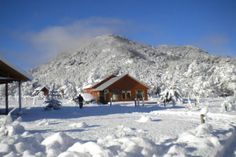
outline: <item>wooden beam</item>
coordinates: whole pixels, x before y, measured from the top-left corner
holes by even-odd
[[[22,106],[21,101],[21,81],[18,81],[18,89],[19,99],[18,103],[19,101],[19,114],[21,111]]]
[[[5,111],[6,116],[8,113],[8,109],[9,111],[8,106],[8,83],[6,83],[5,86],[5,106],[6,104],[5,108],[6,106]]]

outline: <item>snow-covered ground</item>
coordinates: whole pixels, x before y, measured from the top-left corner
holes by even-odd
[[[144,106],[134,107],[133,102],[115,103],[111,106],[107,105],[87,104],[82,110],[72,102],[64,99],[62,109],[58,110],[44,111],[42,107],[42,101],[35,101],[33,106],[29,99],[23,109],[23,115],[18,119],[13,122],[9,122],[9,116],[5,126],[6,116],[0,116],[0,123],[1,127],[0,132],[0,156],[34,156],[87,157],[102,157],[111,156],[124,157],[129,156],[133,157],[152,156],[154,157],[163,156],[167,157],[172,156],[200,156],[204,157],[223,156],[234,156],[234,152],[236,148],[235,140],[236,114],[234,110],[227,112],[223,111],[222,105],[225,99],[203,99],[199,106],[182,104],[179,104],[174,107],[170,105],[165,108],[153,102],[146,102]],[[208,111],[206,119],[206,124],[200,124],[200,113]]]

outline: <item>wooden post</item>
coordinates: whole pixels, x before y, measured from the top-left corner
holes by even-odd
[[[7,116],[8,112],[8,83],[6,83],[5,86],[5,105],[6,103],[5,113]]]
[[[206,123],[205,122],[205,115],[203,114],[200,115],[201,123],[202,124]]]
[[[19,114],[21,111],[22,106],[21,101],[21,81],[19,81],[18,84],[18,88],[19,100],[18,98],[19,102]]]

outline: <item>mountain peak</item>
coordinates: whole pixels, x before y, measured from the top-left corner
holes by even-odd
[[[116,34],[105,34],[107,35],[103,35],[97,36],[95,37],[95,41],[96,39],[99,40],[112,40],[115,41],[113,40],[124,42],[129,42],[131,41],[127,38],[126,38],[123,36]]]

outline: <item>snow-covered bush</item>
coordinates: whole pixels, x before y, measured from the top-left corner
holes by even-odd
[[[226,112],[236,110],[236,98],[234,97],[228,97],[230,98],[226,98],[225,101],[221,104],[221,108],[222,112]]]
[[[232,105],[229,101],[225,100],[221,105],[221,109],[223,113],[224,112],[231,111],[232,109]]]
[[[164,90],[164,91],[160,93],[160,101],[165,104],[164,105],[165,107],[166,103],[171,102],[172,102],[173,106],[175,106],[177,101],[181,100],[181,98],[182,100],[181,95],[178,89],[173,87],[171,87]]]

